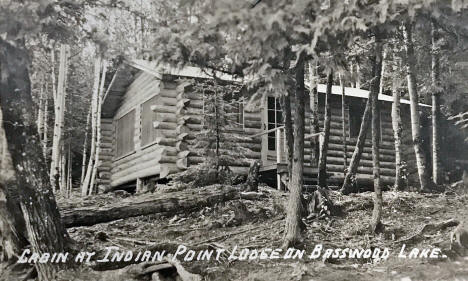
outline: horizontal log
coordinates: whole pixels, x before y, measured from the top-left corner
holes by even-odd
[[[188,158],[188,164],[191,166],[196,165],[202,163],[206,161],[206,157],[199,156],[195,155],[189,155]],[[241,159],[237,159],[235,162],[231,163],[230,169],[232,167],[248,167],[250,166],[250,162],[247,160]]]
[[[75,209],[66,209],[61,211],[62,217],[62,221],[66,227],[90,226],[93,225],[131,217],[154,214],[170,215],[191,212],[223,202],[239,198],[239,193],[235,188],[219,187],[211,187],[207,188],[189,189],[183,191],[164,194],[159,193],[151,195],[145,194],[141,199],[137,197],[133,197],[121,200],[117,203],[112,204],[102,207],[91,207]]]
[[[112,167],[110,163],[111,162],[104,162],[100,161],[100,163],[98,165],[98,171],[112,172],[111,171]]]
[[[371,167],[365,167],[361,165],[359,165],[358,169],[358,173],[361,174],[373,174],[373,168]],[[337,165],[327,164],[327,170],[334,172],[342,172],[343,170],[343,165]],[[380,170],[381,175],[384,176],[392,176],[395,174],[395,170],[394,169],[390,169],[382,168]]]
[[[394,149],[394,146],[393,142],[387,142],[385,141],[380,143],[380,147],[384,149]],[[342,138],[338,136],[335,136],[331,135],[330,138],[330,142],[333,143],[341,144],[342,142]],[[355,139],[357,138],[352,138],[348,140],[348,144],[353,145],[355,145],[357,140]],[[369,141],[371,140],[367,139],[366,140],[366,144],[370,143]]]
[[[329,151],[333,151],[342,153],[343,151],[343,145],[340,143],[329,143]],[[380,154],[394,157],[395,154],[394,150],[390,149],[380,148],[379,149]],[[355,144],[351,143],[348,143],[347,148],[348,153],[351,153],[351,156],[355,148]],[[365,146],[364,145],[363,152],[366,153],[372,153],[372,147],[369,145]],[[310,149],[310,145],[306,145],[306,150]]]
[[[356,177],[358,186],[361,185],[372,185],[373,183],[373,177],[372,175],[368,175],[358,174]],[[328,179],[327,180],[328,183],[331,184],[341,185],[342,184],[344,180],[344,176],[336,174]],[[381,176],[381,184],[386,185],[393,185],[395,181],[395,178],[390,176]]]
[[[120,159],[114,162],[113,174],[118,171],[127,169],[128,167],[137,165],[144,162],[152,160],[159,160],[162,155],[173,156],[177,155],[177,150],[173,147],[156,145],[152,145],[145,148],[144,149],[126,157]]]
[[[158,105],[153,105],[149,108],[153,111],[159,113],[175,113],[177,109],[176,106]]]
[[[114,136],[114,130],[107,130],[105,131],[101,130],[101,137],[106,137],[113,138]]]
[[[103,172],[99,171],[98,174],[98,178],[103,179],[110,179],[111,175],[111,173],[109,172]]]
[[[335,164],[342,165],[344,161],[343,158],[344,157],[327,157],[327,164]],[[391,162],[380,161],[380,164],[381,168],[395,169],[395,163]],[[359,166],[368,167],[373,167],[373,163],[372,160],[367,160],[361,159],[359,163]],[[350,161],[351,158],[349,156],[347,159],[347,165],[349,165]]]
[[[141,156],[141,159],[135,159],[119,165],[114,164],[114,165],[111,171],[112,171],[112,176],[118,177],[123,175],[121,173],[125,174],[143,167],[144,168],[148,167],[152,165],[157,165],[163,156],[162,153],[157,152],[159,153],[146,154]]]
[[[111,186],[113,187],[121,185],[135,180],[138,178],[143,178],[151,176],[154,176],[159,174],[161,170],[161,165],[156,162],[151,163],[147,162],[142,165],[135,166],[133,168],[118,174],[112,174],[111,181]]]
[[[174,147],[176,145],[177,141],[177,139],[171,138],[161,137],[157,137],[155,141],[156,144],[163,146],[170,146]]]
[[[166,122],[171,122],[176,123],[177,121],[177,117],[175,113],[156,113],[156,119],[157,121]]]
[[[183,95],[183,97],[188,98],[192,100],[196,100],[203,101],[203,97],[200,93],[194,92],[184,92]]]
[[[172,130],[176,129],[177,125],[175,122],[170,122],[154,121],[153,124],[153,128],[158,129]]]

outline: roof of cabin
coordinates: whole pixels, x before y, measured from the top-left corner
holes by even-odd
[[[119,107],[122,99],[129,85],[133,82],[135,75],[138,71],[143,71],[161,79],[163,75],[170,75],[183,77],[202,78],[211,78],[216,77],[222,80],[241,83],[252,78],[241,78],[228,74],[212,70],[204,70],[198,67],[186,66],[182,68],[177,68],[157,65],[157,63],[144,60],[134,60],[123,63],[116,72],[103,98],[102,115],[103,118],[112,118],[115,112]],[[348,97],[353,97],[367,99],[370,91],[356,88],[345,87],[345,95]],[[377,99],[387,102],[393,102],[393,97],[388,95],[379,94]],[[341,86],[332,86],[332,95],[342,95],[342,90]],[[326,89],[326,84],[318,84],[318,92],[325,93]],[[402,104],[410,104],[410,101],[406,99],[399,99]],[[430,105],[420,103],[420,106],[426,107],[430,107]]]

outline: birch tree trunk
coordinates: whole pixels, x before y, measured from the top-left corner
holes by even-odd
[[[92,103],[91,103],[89,108],[87,118],[85,130],[85,137],[83,147],[82,170],[80,183],[83,184],[85,176],[86,171],[87,153],[88,139],[90,123],[91,119],[92,107]]]
[[[440,93],[441,95],[440,74],[439,49],[437,43],[439,36],[434,18],[431,22],[432,60],[432,83],[433,85],[432,94],[432,158],[433,180],[435,184],[441,184],[442,180],[440,168]]]
[[[360,65],[358,61],[356,64],[356,83],[355,87],[358,89],[361,89],[361,76]]]
[[[401,151],[402,139],[402,131],[403,131],[401,118],[400,93],[397,87],[398,81],[397,83],[396,78],[393,78],[392,87],[393,98],[392,111],[392,126],[394,135],[395,157],[395,188],[398,190],[404,190],[403,171],[403,164]]]
[[[55,45],[53,45],[51,51],[51,68],[52,96],[54,104],[54,123],[52,139],[52,148],[51,155],[50,172],[49,174],[52,185],[54,192],[58,189],[58,185],[56,175],[57,163],[58,147],[56,143],[56,132],[59,131],[55,129],[56,127],[56,122],[58,121],[56,108],[57,102],[56,74],[55,67],[56,62],[55,55]]]
[[[43,129],[43,150],[44,158],[47,164],[48,154],[48,119],[49,113],[48,109],[49,105],[48,86],[48,83],[46,81],[45,92],[44,112]]]
[[[72,185],[72,157],[71,146],[71,142],[69,142],[68,147],[68,151],[67,156],[68,154],[67,165],[67,198],[69,198],[71,197]]]
[[[67,182],[66,173],[66,167],[67,155],[65,149],[65,145],[63,144],[61,148],[61,154],[60,152],[61,157],[60,170],[60,191],[63,196],[65,196],[67,191],[66,192],[67,187],[66,186]]]
[[[382,60],[381,73],[380,77],[379,90],[379,95],[382,94],[383,94],[384,78],[386,65],[387,54],[387,50],[385,49],[383,49]]]
[[[63,133],[66,95],[65,90],[65,83],[67,72],[67,46],[61,43],[60,50],[59,69],[58,82],[54,98],[54,108],[55,114],[54,129],[52,149],[52,154],[50,175],[55,191],[60,190],[62,193],[64,188],[61,184],[61,179],[60,166],[62,155],[61,155],[63,143]],[[54,51],[52,51],[52,63],[55,64],[55,58]],[[55,84],[55,78],[54,67],[53,70],[53,81]]]
[[[41,81],[40,87],[39,104],[37,118],[37,123],[38,135],[41,137],[43,134],[43,128],[44,116],[43,118],[44,112],[44,105],[44,88],[43,81]]]
[[[317,66],[311,61],[309,61],[309,66],[310,84],[311,82],[310,89],[310,112],[311,110],[310,126],[311,140],[310,138],[311,154],[311,166],[318,167],[319,153],[320,153],[319,149],[318,134],[320,132],[319,123],[318,95],[317,86],[317,81],[318,77],[317,70]]]
[[[406,64],[408,88],[410,99],[411,123],[412,137],[416,158],[418,173],[421,186],[419,190],[425,192],[430,191],[431,187],[430,182],[430,177],[427,160],[424,151],[421,134],[419,107],[419,100],[417,90],[415,67],[416,61],[413,44],[412,35],[412,24],[408,22],[403,25],[403,33],[405,45],[406,57]]]
[[[344,175],[346,175],[347,167],[347,143],[346,122],[346,106],[345,89],[345,85],[343,79],[340,74],[340,82],[342,90],[341,108],[342,120],[342,132],[343,152],[343,171]]]
[[[371,98],[372,115],[372,149],[373,169],[374,191],[373,201],[374,201],[373,213],[370,227],[373,234],[381,231],[383,226],[381,222],[383,201],[382,194],[380,174],[380,154],[379,150],[380,140],[380,112],[378,94]],[[381,77],[383,70],[382,43],[376,34],[375,51],[375,55],[373,65],[373,71],[375,79],[372,80],[371,87],[373,92],[377,92],[382,90],[381,83]]]
[[[97,116],[98,98],[99,92],[101,63],[102,59],[99,55],[95,60],[95,67],[94,71],[95,75],[91,105],[91,143],[90,154],[87,168],[86,173],[81,189],[81,194],[83,197],[88,195],[90,186],[91,178],[93,170],[94,163],[96,150],[96,138]]]
[[[101,142],[101,112],[102,100],[104,92],[104,86],[105,78],[107,70],[107,63],[104,61],[102,64],[102,72],[101,81],[98,93],[97,110],[96,119],[96,147],[95,160],[93,164],[93,168],[89,190],[89,194],[90,196],[93,192],[97,175],[97,170],[99,163],[100,150]]]
[[[320,150],[319,161],[318,168],[319,166],[318,177],[318,185],[321,187],[327,187],[327,156],[329,141],[330,134],[331,116],[331,109],[330,104],[331,100],[331,94],[333,82],[333,73],[334,72],[330,71],[327,76],[327,85],[325,98],[324,131],[323,141],[320,145]]]
[[[31,251],[39,254],[64,252],[69,238],[61,220],[44,163],[42,151],[37,133],[36,123],[32,114],[33,108],[28,70],[28,57],[27,52],[0,39],[0,71],[3,78],[0,82],[0,104],[3,115],[3,125],[16,177],[16,185],[21,188],[14,188],[15,195],[8,198],[12,205],[20,204],[22,210],[28,239],[31,246]],[[51,263],[36,263],[39,280],[53,280],[56,271],[63,265]],[[3,186],[11,184],[7,182],[0,182]]]
[[[297,244],[301,238],[301,222],[302,201],[303,179],[304,157],[304,141],[305,119],[305,97],[304,74],[304,59],[300,56],[296,68],[296,86],[294,104],[295,104],[294,117],[294,147],[291,179],[289,184],[290,192],[288,204],[285,231],[285,237],[283,247],[288,248]]]

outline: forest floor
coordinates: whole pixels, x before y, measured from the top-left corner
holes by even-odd
[[[334,203],[343,211],[341,215],[320,220],[316,219],[308,221],[304,236],[305,256],[301,259],[282,259],[284,252],[280,254],[281,259],[271,259],[244,261],[226,259],[183,262],[184,255],[179,257],[186,269],[203,276],[205,280],[259,280],[443,280],[468,280],[468,258],[453,259],[448,257],[411,259],[399,257],[402,245],[406,244],[405,256],[410,248],[429,249],[435,248],[448,249],[450,242],[450,233],[456,228],[452,226],[437,228],[426,227],[424,232],[418,233],[424,225],[445,222],[453,219],[466,222],[468,218],[468,193],[459,191],[447,192],[443,194],[420,194],[412,192],[384,192],[384,205],[383,222],[385,226],[385,233],[371,236],[367,228],[373,209],[372,193],[368,192],[345,196],[332,191],[330,196]],[[233,200],[196,211],[170,217],[155,215],[128,218],[92,226],[70,228],[69,232],[72,238],[83,245],[83,249],[101,249],[112,246],[131,251],[156,244],[172,243],[185,245],[189,248],[201,245],[226,249],[232,253],[236,245],[240,249],[248,249],[281,248],[284,231],[284,207],[288,194],[264,186],[259,189],[265,196],[258,200]],[[335,248],[389,249],[390,255],[386,260],[369,258],[351,259],[326,258],[309,259],[309,255],[317,244],[322,244],[324,248]],[[59,199],[59,206],[66,209],[87,206],[103,206],[122,199],[117,195],[113,194],[97,195],[84,201],[80,199]],[[71,280],[94,280],[86,272],[91,270],[84,264],[77,273],[62,275]],[[243,209],[244,216],[239,214],[239,209]],[[239,257],[239,250],[233,254]]]

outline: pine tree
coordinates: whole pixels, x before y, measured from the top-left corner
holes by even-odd
[[[243,128],[243,120],[238,119],[242,117],[243,105],[242,86],[234,84],[227,84],[221,81],[211,80],[207,80],[195,84],[194,90],[203,95],[203,106],[202,129],[192,144],[195,153],[205,158],[204,162],[219,172],[229,166],[244,166],[248,165],[245,155],[252,150],[239,145],[239,140],[244,140],[249,137],[239,133]]]

